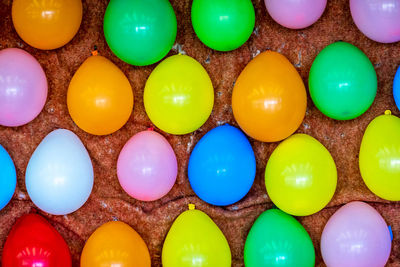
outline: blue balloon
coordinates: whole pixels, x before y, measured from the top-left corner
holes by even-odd
[[[0,145],[0,210],[4,208],[8,203],[11,199],[15,191],[16,185],[16,172],[14,164],[10,156],[6,150]]]
[[[199,198],[210,204],[221,206],[233,204],[243,198],[249,191],[254,181],[256,172],[256,161],[252,147],[245,135],[238,129],[229,125],[223,125],[213,129],[203,136],[194,148],[189,159],[188,172],[189,181],[192,188]]]
[[[398,109],[400,110],[400,65],[396,73],[393,84],[393,93],[395,101],[396,104]]]

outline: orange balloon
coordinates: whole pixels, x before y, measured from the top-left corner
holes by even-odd
[[[104,224],[97,229],[88,239],[82,251],[80,265],[82,267],[101,267],[108,266],[131,267],[151,267],[151,262],[150,255],[147,247],[145,243],[138,233],[135,230],[125,223],[117,221],[113,221]]]
[[[274,142],[282,140],[294,133],[301,123],[305,115],[307,101],[307,97],[304,84],[299,74],[290,62],[282,55],[276,52],[267,51],[260,54],[256,57],[247,65],[238,78],[233,89],[232,102],[232,107],[234,116],[239,125],[246,134],[257,140],[265,142]]]
[[[69,112],[73,120],[80,128],[89,133],[96,135],[105,135],[113,133],[122,127],[128,120],[132,111],[134,99],[132,89],[128,79],[120,69],[110,61],[104,57],[98,55],[87,58],[74,75],[69,86],[67,96],[67,103]]]
[[[14,0],[12,7],[12,18],[14,26],[19,36],[27,43],[33,47],[45,50],[49,50],[58,48],[68,43],[75,35],[79,29],[82,18],[82,5],[81,0]]]

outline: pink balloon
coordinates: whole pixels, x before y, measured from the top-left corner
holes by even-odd
[[[168,193],[175,183],[177,174],[177,161],[176,156],[172,148],[168,142],[163,136],[152,130],[139,132],[129,139],[120,153],[117,164],[117,172],[119,181],[123,189],[131,196],[139,200],[146,201],[151,201],[159,199]]]
[[[305,28],[311,25],[317,21],[322,15],[325,9],[328,0],[265,0],[265,3],[267,10],[271,16],[276,22],[285,27],[293,29],[300,29]]]
[[[45,104],[48,90],[46,77],[44,72],[38,61],[28,53],[21,49],[15,48],[8,48],[0,51],[0,125],[12,127],[23,125],[33,120],[41,111]]]
[[[328,267],[384,267],[390,255],[391,247],[391,236],[387,225],[383,218],[373,207],[363,202],[356,201],[346,204],[334,213],[327,223],[323,231],[321,239],[321,250],[323,259]]]
[[[374,41],[382,43],[391,43],[400,41],[400,0],[350,0],[350,7],[352,16],[355,23],[361,32]]]

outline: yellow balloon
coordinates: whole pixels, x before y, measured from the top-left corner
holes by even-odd
[[[359,156],[359,165],[362,178],[369,189],[375,194],[381,198],[392,201],[400,201],[400,118],[392,115],[388,110],[385,115],[378,116],[370,122],[364,134],[361,144]]]
[[[137,232],[125,223],[117,221],[113,221],[104,224],[97,229],[88,239],[82,251],[80,265],[82,267],[103,267],[107,266],[130,267],[151,267],[151,262],[150,255],[146,244]]]
[[[265,172],[265,182],[267,191],[272,202],[281,210],[289,214],[297,216],[306,216],[317,212],[324,208],[329,202],[333,196],[336,188],[337,180],[337,174],[335,162],[327,149],[319,142],[311,136],[304,134],[295,134],[282,142],[273,152],[268,161]]]
[[[79,68],[73,77],[68,88],[67,99],[68,110],[73,120],[80,128],[89,133],[96,135],[105,135],[110,134],[120,129],[128,120],[132,111],[134,99],[132,89],[128,79],[120,69],[110,61],[104,57],[96,55],[88,58]]]
[[[28,44],[36,48],[47,50],[56,49],[68,43],[75,35],[79,29],[82,18],[82,5],[81,0],[14,0],[12,7],[12,18],[14,26],[19,36]]]
[[[168,58],[161,62],[153,71],[147,80],[144,92],[144,103],[146,112],[152,122],[159,128],[167,133],[179,135],[186,134],[194,131],[201,127],[207,120],[211,113],[214,102],[214,92],[211,80],[206,71],[199,62],[189,56],[183,55],[176,55]]]
[[[216,224],[204,212],[194,209],[194,204],[189,204],[189,209],[178,216],[169,231],[163,245],[162,254],[162,265],[165,267],[195,267],[199,266],[204,267],[231,267],[231,252],[226,238]]]

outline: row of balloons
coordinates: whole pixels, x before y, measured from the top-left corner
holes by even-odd
[[[322,232],[320,247],[323,259],[328,266],[333,267],[350,266],[354,267],[377,266],[385,266],[390,255],[392,238],[390,229],[380,214],[371,206],[363,202],[354,201],[341,207],[329,219]],[[311,267],[315,265],[315,250],[309,234],[295,218],[277,209],[271,209],[262,213],[256,220],[248,233],[244,248],[244,262],[247,267],[277,266],[298,267]],[[229,245],[223,233],[207,214],[195,208],[193,204],[189,204],[189,209],[180,214],[175,220],[166,236],[162,250],[162,265],[166,267],[216,266],[223,267],[231,267],[231,253]],[[2,257],[2,266],[48,266],[71,267],[71,257],[69,249],[63,238],[44,218],[37,214],[27,214],[18,219],[12,228],[4,245]],[[80,259],[80,267],[95,267],[115,265],[124,266],[151,267],[151,258],[146,244],[137,232],[124,222],[114,221],[104,224],[94,231],[85,244]]]

